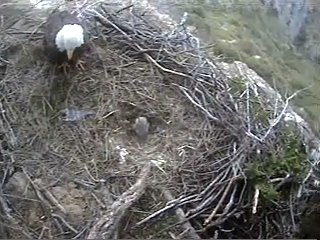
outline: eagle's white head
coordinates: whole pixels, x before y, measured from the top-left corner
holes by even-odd
[[[55,43],[59,50],[62,52],[66,50],[67,51],[67,55],[69,60],[72,58],[75,48],[80,47],[83,43],[84,45],[84,31],[83,27],[77,24],[67,24],[69,25],[64,25],[58,32],[55,39]]]

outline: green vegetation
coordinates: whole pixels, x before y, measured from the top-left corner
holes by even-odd
[[[264,149],[260,158],[256,158],[247,164],[246,169],[246,176],[247,174],[249,184],[256,187],[261,191],[262,195],[267,201],[279,200],[280,197],[284,195],[286,191],[282,191],[275,186],[279,183],[279,181],[273,182],[272,179],[285,178],[287,175],[294,176],[297,181],[301,181],[306,176],[308,167],[307,156],[304,145],[298,135],[297,129],[291,127],[287,127],[282,130],[280,135],[276,141]],[[250,105],[250,113],[253,114],[250,121],[262,123],[266,128],[269,124],[269,121],[272,117],[273,112],[265,106],[263,106],[261,101],[251,92],[249,101]],[[235,97],[239,97],[241,95],[247,90],[245,80],[237,78],[230,81],[231,91]]]
[[[250,93],[249,105],[250,107],[250,113],[254,115],[255,116],[251,116],[252,120],[261,123],[265,126],[269,126],[270,122],[269,122],[273,117],[273,113],[272,109],[267,109],[267,106],[262,106],[261,103],[258,98],[251,89],[249,89]],[[230,83],[229,83],[231,87],[231,92],[232,92],[234,96],[239,97],[246,91],[246,81],[242,79],[238,78],[234,79],[232,79]],[[243,99],[240,99],[241,102],[243,102]]]
[[[263,159],[256,160],[247,165],[247,174],[249,182],[254,185],[257,186],[266,200],[277,200],[286,193],[285,189],[281,190],[276,188],[276,185],[280,182],[272,182],[271,179],[284,178],[289,174],[295,176],[295,180],[299,182],[306,176],[308,167],[306,150],[296,132],[289,128],[288,127],[280,138],[281,144],[275,144],[274,149],[266,154]]]
[[[198,27],[199,35],[208,41],[215,43],[214,54],[223,56],[225,62],[239,60],[244,62],[284,95],[285,93],[289,94],[306,87],[312,86],[301,93],[293,100],[296,106],[304,108],[312,122],[315,130],[320,130],[320,109],[317,105],[318,97],[318,93],[320,90],[320,67],[298,54],[286,36],[286,28],[279,23],[276,15],[259,5],[259,1],[255,4],[245,4],[246,0],[241,0],[239,4],[235,4],[231,6],[212,6],[205,5],[199,0],[199,4],[187,5],[184,8],[189,12],[191,21],[188,24]]]
[[[284,188],[275,187],[282,181],[271,181],[275,179],[284,179],[289,175],[294,177],[296,182],[299,182],[305,178],[309,167],[306,150],[300,138],[297,130],[293,127],[288,126],[286,127],[283,126],[276,139],[274,139],[272,143],[268,143],[263,149],[263,153],[257,158],[251,160],[246,167],[246,175],[248,179],[248,183],[252,186],[257,187],[260,191],[267,203],[274,200],[279,200],[282,196],[285,197],[288,188]],[[269,120],[273,118],[273,111],[263,104],[253,93],[249,87],[250,95],[249,103],[251,116],[251,121],[260,123],[267,128],[270,125]],[[231,80],[230,84],[231,88],[231,91],[236,98],[244,94],[247,89],[245,80],[238,78]],[[243,102],[243,98],[239,98],[239,102]],[[246,101],[242,107],[246,109]]]

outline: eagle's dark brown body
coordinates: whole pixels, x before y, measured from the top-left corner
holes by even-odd
[[[72,64],[75,64],[85,52],[85,44],[80,47],[76,48],[73,54],[71,61],[68,61],[68,59],[66,51],[60,52],[55,43],[55,39],[57,34],[62,27],[67,24],[78,24],[84,27],[78,18],[67,11],[58,11],[51,14],[47,19],[44,29],[44,49],[49,59],[52,63],[60,65],[64,63],[64,62],[68,62]]]

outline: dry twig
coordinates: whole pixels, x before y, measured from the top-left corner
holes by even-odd
[[[135,184],[118,198],[106,211],[106,213],[95,222],[88,235],[87,239],[95,239],[97,238],[110,239],[113,235],[117,229],[119,223],[130,206],[141,197],[144,192],[146,185],[146,181],[148,176],[150,172],[151,165],[148,163],[141,171],[139,178]]]

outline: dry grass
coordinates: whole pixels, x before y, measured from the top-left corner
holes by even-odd
[[[146,183],[148,188],[142,198],[133,192],[135,203],[121,222],[123,231],[113,233],[120,237],[143,237],[172,236],[183,231],[177,227],[170,236],[171,221],[178,226],[176,218],[163,223],[143,234],[140,228],[146,223],[159,222],[161,216],[170,214],[179,207],[184,210],[192,225],[202,237],[213,236],[215,231],[221,238],[229,236],[248,237],[267,236],[289,237],[292,232],[290,218],[296,209],[293,202],[293,211],[279,207],[288,218],[279,220],[279,212],[266,212],[262,203],[255,220],[251,218],[254,184],[247,181],[245,167],[255,160],[264,161],[271,152],[284,152],[286,149],[275,147],[285,144],[281,138],[282,124],[269,132],[263,143],[247,134],[247,118],[241,98],[233,99],[227,78],[214,63],[210,62],[199,48],[194,38],[184,31],[167,33],[152,25],[147,16],[134,15],[127,9],[112,15],[101,5],[95,10],[87,10],[88,22],[91,32],[97,35],[90,43],[91,49],[86,55],[86,72],[71,71],[67,78],[56,72],[43,58],[39,38],[19,39],[18,44],[8,44],[15,52],[8,55],[9,64],[5,65],[4,76],[0,83],[1,95],[1,153],[3,184],[2,202],[4,227],[1,236],[8,238],[39,238],[46,237],[83,238],[93,233],[92,226],[97,226],[96,219],[113,210],[114,204],[127,189],[133,186],[143,168],[151,162],[153,167]],[[147,142],[140,143],[132,130],[135,117],[146,116],[152,125]],[[77,121],[66,121],[66,110],[71,108],[90,111],[88,118]],[[268,123],[264,118],[263,124],[252,114],[251,133],[258,135],[268,128]],[[136,229],[137,222],[165,206],[168,198],[167,190],[177,199],[168,208],[139,223]],[[288,229],[279,229],[275,226],[268,226],[270,230],[259,229],[260,220],[267,226],[271,222],[283,221],[288,225]],[[218,227],[238,229],[229,232],[220,231]],[[238,226],[245,221],[250,221],[246,226]],[[263,149],[263,154],[257,154],[257,149]],[[127,15],[136,20],[129,22]],[[120,156],[125,152],[125,160]]]

